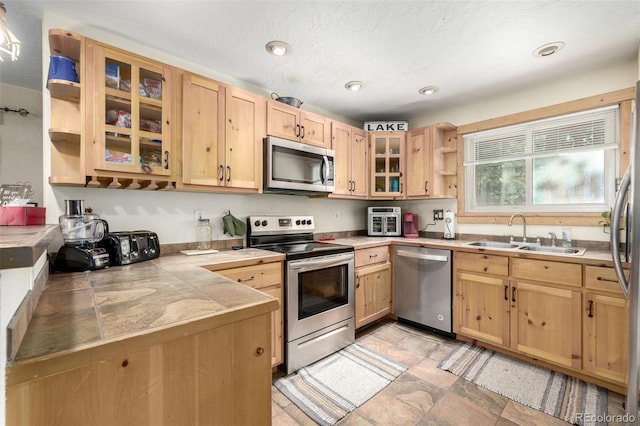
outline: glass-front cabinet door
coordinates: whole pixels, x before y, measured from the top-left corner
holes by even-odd
[[[403,196],[404,192],[404,181],[403,177],[404,167],[405,132],[377,133],[370,133],[371,165],[371,175],[370,196],[375,197],[394,197]]]
[[[170,79],[171,73],[169,69],[161,64],[146,60],[95,44],[94,60],[95,66],[94,86],[95,136],[95,148],[93,152],[93,165],[95,169],[149,175],[166,175],[170,174]]]

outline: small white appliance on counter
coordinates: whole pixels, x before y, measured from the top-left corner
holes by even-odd
[[[444,239],[450,240],[455,239],[455,213],[449,210],[444,214]]]
[[[368,207],[368,236],[400,236],[401,234],[402,220],[401,207]]]

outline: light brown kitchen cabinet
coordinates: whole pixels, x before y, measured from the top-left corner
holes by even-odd
[[[54,79],[46,81],[50,96],[51,115],[48,133],[51,143],[51,173],[48,182],[53,185],[82,186],[86,183],[85,163],[86,159],[86,144],[85,123],[86,83],[83,81],[86,67],[85,50],[85,39],[77,34],[61,29],[50,29],[48,34],[51,55],[63,55],[74,61],[76,65],[76,69],[81,80],[76,82]]]
[[[430,185],[434,185],[431,176],[431,161],[433,157],[432,150],[432,127],[428,127],[410,131],[407,138],[406,155],[407,160],[406,191],[407,198],[426,198],[430,196]]]
[[[100,176],[104,171],[106,176],[143,178],[162,177],[168,180],[172,173],[172,78],[173,72],[171,67],[88,39],[87,46],[90,58],[90,92],[92,108],[88,114],[87,119],[91,126],[93,147],[90,160],[94,174]]]
[[[406,198],[455,198],[457,193],[457,144],[456,127],[448,123],[439,123],[433,125],[413,130],[408,133],[406,152]]]
[[[185,72],[183,76],[183,86],[182,103],[183,107],[182,120],[182,183],[192,185],[225,186],[224,141],[224,120],[225,86],[213,80]]]
[[[214,80],[186,72],[183,77],[182,148],[182,183],[186,185],[196,185],[217,188],[228,188],[252,190],[256,192],[261,189],[262,153],[262,139],[264,135],[264,98],[236,88],[225,86]]]
[[[389,247],[388,245],[356,250],[355,255],[355,325],[356,329],[377,320],[385,317],[391,313],[392,299],[391,266],[389,259]]]
[[[332,144],[331,149],[335,150],[335,161],[334,170],[335,190],[330,196],[348,196],[348,198],[367,198],[367,181],[368,147],[365,131],[345,124],[334,121],[331,128],[332,140]]]
[[[375,198],[386,198],[403,197],[404,195],[405,148],[406,138],[405,132],[370,132],[369,137],[370,167],[370,197]]]
[[[268,313],[242,318],[239,312],[223,320],[207,319],[185,324],[151,334],[66,353],[49,359],[45,357],[9,367],[7,371],[7,425],[88,425],[93,424],[116,425],[124,424],[141,425],[271,424],[271,368],[268,353],[270,320]]]
[[[622,384],[627,383],[629,340],[629,305],[622,295],[613,268],[592,266],[586,265],[585,270],[585,286],[587,290],[583,296],[583,333],[584,369],[596,376]]]
[[[274,136],[295,141],[302,142],[327,148],[331,148],[331,122],[328,118],[293,107],[277,101],[267,100],[267,135]]]
[[[519,352],[524,353],[538,359],[543,359],[562,366],[580,369],[582,365],[581,309],[582,311],[581,294],[579,290],[541,285],[530,282],[511,281],[511,347]]]
[[[243,285],[256,289],[277,299],[279,303],[279,309],[271,313],[271,341],[270,350],[272,367],[276,367],[283,362],[283,267],[281,262],[270,263],[220,270],[215,270],[215,272]]]
[[[508,257],[495,255],[455,252],[454,257],[455,276],[454,291],[454,329],[456,333],[491,343],[503,347],[508,347],[510,339],[510,299],[511,295],[508,278]]]

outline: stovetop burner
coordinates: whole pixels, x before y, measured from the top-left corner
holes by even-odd
[[[286,255],[287,260],[292,260],[354,251],[353,247],[339,244],[319,242],[313,240],[314,221],[312,216],[252,216],[247,218],[247,246],[267,250],[275,251]]]

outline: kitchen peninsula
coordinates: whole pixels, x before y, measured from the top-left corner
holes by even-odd
[[[233,267],[279,262],[283,255],[256,249],[247,249],[200,256],[168,256],[128,266],[83,273],[49,275],[26,332],[7,368],[7,424],[42,424],[53,419],[60,424],[93,424],[99,422],[109,424],[192,424],[201,423],[240,424],[265,424],[271,420],[271,365],[269,354],[272,311],[278,309],[278,300],[200,267],[213,264]],[[11,248],[2,246],[2,254]]]

